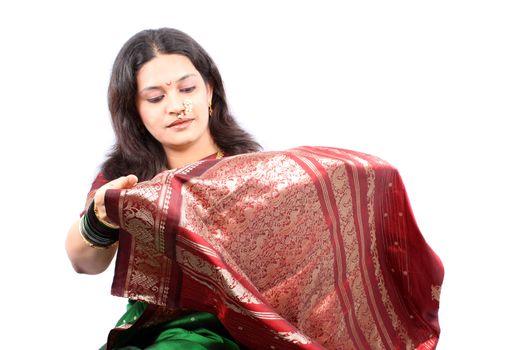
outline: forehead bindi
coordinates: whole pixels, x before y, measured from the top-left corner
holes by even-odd
[[[154,58],[145,64],[141,68],[137,73],[137,83],[139,91],[145,89],[152,87],[159,87],[170,85],[174,83],[200,78],[199,73],[188,58],[182,55],[174,54],[170,54],[168,55],[160,55]]]

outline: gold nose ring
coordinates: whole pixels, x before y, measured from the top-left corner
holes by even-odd
[[[192,112],[193,106],[192,101],[190,100],[186,100],[183,102],[183,106],[184,110],[177,115],[176,118],[179,119],[180,119],[187,114]]]
[[[191,100],[185,100],[183,103],[184,111],[185,115],[187,113],[191,113],[192,111],[193,105]]]

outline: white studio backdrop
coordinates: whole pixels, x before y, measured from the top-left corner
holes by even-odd
[[[241,124],[270,151],[304,145],[336,146],[374,154],[397,166],[404,180],[418,224],[427,241],[443,260],[446,272],[442,292],[440,318],[442,333],[438,349],[491,349],[514,348],[523,330],[521,315],[525,312],[523,234],[524,162],[525,70],[525,10],[520,1],[414,1],[340,2],[276,1],[252,2],[172,1],[43,2],[19,2],[0,5],[0,68],[2,187],[2,251],[0,258],[2,317],[0,348],[96,349],[105,342],[106,334],[124,311],[126,301],[109,295],[113,268],[98,276],[75,275],[64,252],[64,240],[70,225],[80,213],[89,186],[113,140],[106,103],[106,92],[112,63],[123,42],[142,29],[168,26],[183,30],[199,41],[215,60],[223,77],[231,107]]]

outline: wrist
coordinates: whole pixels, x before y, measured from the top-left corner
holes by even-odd
[[[82,237],[87,244],[94,248],[108,248],[118,241],[119,229],[114,225],[110,226],[106,223],[102,222],[97,216],[95,212],[95,206],[93,201],[84,215],[81,219],[79,225],[79,230]]]
[[[113,229],[119,229],[119,226],[112,223],[108,221],[101,218],[96,205],[93,200],[92,208],[93,206],[93,211],[96,219],[102,224],[107,227]]]

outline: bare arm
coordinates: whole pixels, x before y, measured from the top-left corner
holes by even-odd
[[[115,255],[117,249],[117,245],[113,245],[106,249],[99,249],[91,247],[82,237],[79,230],[79,224],[80,218],[71,226],[66,239],[66,250],[69,258],[75,271],[79,273],[92,274],[98,274],[106,270]],[[104,196],[107,189],[125,189],[133,187],[138,181],[136,176],[132,175],[119,178],[109,182],[97,190],[94,197],[95,205],[97,209],[98,217],[104,221],[111,223],[106,214],[104,203]]]
[[[74,269],[77,273],[94,274],[98,274],[106,270],[115,255],[117,249],[117,245],[113,245],[107,249],[99,249],[93,248],[86,243],[79,232],[79,223],[80,219],[77,219],[70,229],[66,239],[66,250]]]

